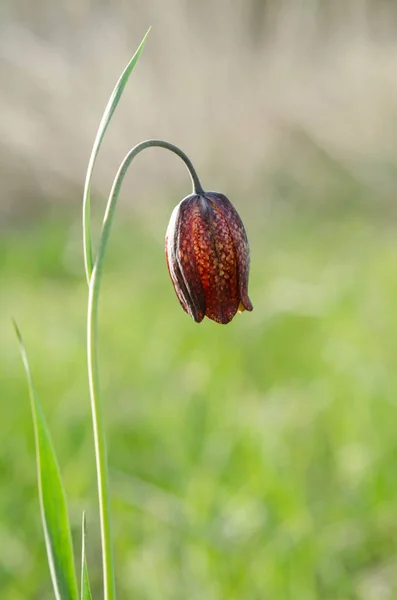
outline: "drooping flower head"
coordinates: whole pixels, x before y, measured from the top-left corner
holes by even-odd
[[[215,192],[205,192],[187,196],[174,208],[166,233],[166,258],[169,271],[177,296],[182,307],[196,322],[201,322],[205,316],[212,320],[222,324],[228,324],[238,311],[252,311],[253,307],[248,296],[248,284],[250,260],[248,240],[243,224],[238,213],[230,201],[222,194]]]

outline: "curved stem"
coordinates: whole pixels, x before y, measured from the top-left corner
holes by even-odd
[[[196,172],[190,160],[185,153],[176,146],[161,140],[147,140],[134,147],[125,157],[118,171],[111,190],[105,212],[95,263],[89,278],[88,312],[87,317],[87,349],[88,371],[94,437],[98,490],[101,532],[104,587],[104,600],[115,600],[116,596],[111,528],[110,499],[109,492],[106,442],[102,407],[99,383],[97,319],[100,284],[107,246],[117,201],[123,180],[130,165],[135,156],[145,149],[151,147],[159,147],[167,149],[179,156],[184,162],[190,174],[194,193],[199,194],[204,193]]]
[[[192,182],[193,192],[197,194],[202,194],[204,192],[196,171],[187,155],[179,148],[173,144],[162,140],[152,139],[141,142],[133,148],[132,148],[125,158],[120,168],[120,172],[126,163],[125,169],[126,171],[134,157],[144,149],[152,147],[158,147],[166,149],[174,153],[182,159],[188,169]],[[83,242],[86,272],[88,284],[90,283],[93,268],[92,253],[90,230],[90,209],[89,202],[86,201],[84,205],[83,217],[83,230],[84,238]],[[89,186],[87,191],[85,191],[84,198],[89,192]],[[125,171],[121,178],[121,181],[124,177]]]
[[[121,186],[126,173],[133,159],[142,151],[151,147],[159,147],[164,148],[178,155],[184,162],[189,172],[192,182],[193,193],[198,194],[203,194],[204,192],[197,174],[190,160],[186,154],[176,146],[166,141],[153,139],[142,142],[131,149],[124,159],[115,178],[106,208],[102,228],[95,265],[101,270],[103,264],[104,256],[109,235],[114,212]]]

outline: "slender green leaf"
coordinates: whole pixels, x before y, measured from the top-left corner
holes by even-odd
[[[73,560],[73,550],[65,494],[55,453],[45,419],[35,390],[31,371],[22,337],[19,329],[14,321],[15,330],[19,341],[21,354],[26,374],[29,390],[34,428],[40,506],[45,540],[49,565],[56,600],[78,600],[77,584]]]
[[[87,281],[88,283],[91,276],[93,265],[90,214],[90,187],[92,175],[95,163],[104,135],[120,99],[126,84],[143,50],[150,27],[137,50],[125,68],[118,81],[111,95],[102,117],[95,139],[91,153],[86,174],[83,198],[83,226],[84,248],[84,257]]]
[[[92,598],[89,581],[87,565],[86,558],[85,546],[86,530],[86,523],[85,514],[83,511],[82,522],[82,551],[81,574],[81,600],[92,600]]]

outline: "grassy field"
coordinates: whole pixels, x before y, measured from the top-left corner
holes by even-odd
[[[163,253],[164,223],[149,228],[141,223],[119,225],[110,246],[100,310],[101,372],[108,431],[119,598],[150,600],[385,600],[397,598],[397,232],[389,225],[360,218],[315,219],[304,216],[247,223],[252,249],[251,297],[255,312],[238,316],[227,328],[207,321],[198,326],[180,309],[169,280]],[[85,359],[85,315],[86,289],[82,269],[79,223],[47,222],[2,235],[0,239],[0,393],[2,416],[0,420],[0,587],[2,600],[49,600],[52,596],[38,507],[33,438],[26,385],[9,318],[12,314],[22,327],[40,397],[52,432],[67,489],[77,557],[80,551],[79,529],[82,509],[88,512],[88,560],[96,599],[101,575],[95,476]]]

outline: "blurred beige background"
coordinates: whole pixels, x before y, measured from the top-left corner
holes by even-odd
[[[319,206],[352,201],[339,190],[348,183],[356,196],[365,187],[365,202],[374,203],[375,210],[394,202],[397,119],[397,5],[392,1],[248,0],[201,2],[190,0],[148,0],[144,2],[63,1],[57,2],[2,2],[0,34],[0,135],[1,221],[4,225],[14,216],[28,217],[55,200],[66,203],[79,202],[86,165],[98,122],[116,79],[150,24],[153,28],[146,49],[108,133],[95,174],[95,188],[105,195],[122,156],[131,146],[145,138],[162,137],[179,145],[191,156],[206,186],[243,195],[268,205],[287,199],[291,188],[295,196]],[[162,150],[142,155],[129,176],[128,202],[133,197],[135,208],[144,212],[161,185],[173,186],[178,197],[187,188],[181,164]]]

